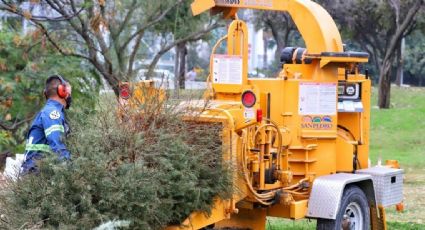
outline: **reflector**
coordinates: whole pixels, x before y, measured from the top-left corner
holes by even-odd
[[[263,117],[262,110],[263,109],[257,109],[256,118],[257,118],[257,122],[261,122]]]
[[[120,87],[120,93],[119,93],[121,98],[126,99],[128,99],[130,96],[130,88],[128,84],[122,84]]]
[[[256,102],[256,97],[254,93],[252,91],[248,90],[244,92],[243,91],[242,98],[242,104],[246,107],[250,108],[250,107],[254,106],[254,105]]]

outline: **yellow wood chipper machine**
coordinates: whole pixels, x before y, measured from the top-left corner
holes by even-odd
[[[190,101],[183,105],[202,112],[195,116],[187,115],[187,119],[222,124],[223,159],[234,167],[233,173],[234,193],[229,200],[216,199],[210,215],[195,211],[179,226],[171,226],[166,229],[265,229],[267,216],[295,219],[309,218],[317,220],[317,229],[386,229],[384,206],[402,203],[403,170],[398,168],[398,162],[390,161],[391,165],[369,167],[369,133],[371,84],[367,71],[360,70],[360,64],[368,62],[368,53],[344,51],[339,31],[330,15],[318,4],[309,0],[196,0],[191,4],[194,16],[209,11],[230,20],[227,35],[220,39],[214,47],[210,62],[209,88],[205,94],[208,104],[202,101]],[[236,17],[239,9],[271,10],[288,12],[305,41],[306,48],[290,47],[283,49],[281,56],[281,70],[276,78],[248,78],[248,31],[246,23]],[[227,48],[225,54],[216,54],[216,48],[224,44]]]

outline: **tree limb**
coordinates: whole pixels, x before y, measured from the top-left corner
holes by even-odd
[[[129,58],[128,65],[128,70],[126,75],[128,79],[132,76],[133,72],[133,66],[135,58],[135,57],[140,46],[140,43],[142,38],[144,34],[145,33],[140,33],[137,37],[135,44]]]
[[[414,4],[409,10],[399,27],[397,28],[396,32],[390,41],[390,42],[387,48],[384,60],[387,59],[391,56],[392,56],[397,46],[397,44],[401,39],[403,34],[406,30],[418,11],[424,3],[424,1],[422,0],[417,0]]]
[[[53,18],[44,16],[36,16],[32,15],[31,18],[31,19],[39,21],[55,21],[53,22],[65,21],[69,20],[79,15],[84,9],[82,7],[81,9],[75,12],[71,15],[62,16]]]
[[[180,39],[178,39],[171,43],[165,46],[156,54],[152,60],[151,64],[149,65],[148,70],[147,76],[149,77],[153,75],[153,71],[155,67],[162,55],[163,55],[171,49],[180,43],[187,42],[191,42],[196,41],[200,39],[206,34],[210,32],[210,31],[220,27],[224,26],[216,22],[204,29],[191,34],[187,36]]]
[[[7,125],[6,122],[0,120],[0,128],[4,130],[11,131],[13,131],[17,129],[23,124],[30,121],[35,117],[33,116],[30,117],[25,119],[18,122],[15,121],[12,125]]]
[[[158,23],[175,7],[183,2],[182,0],[178,0],[171,6],[161,13],[156,16],[149,22],[145,24],[141,27],[135,32],[127,39],[125,41],[120,47],[118,52],[122,52],[125,48],[126,49],[130,42],[135,38],[141,33],[144,33],[145,30],[150,27]]]
[[[71,8],[74,14],[77,12],[77,11],[74,0],[70,0],[70,2]],[[85,23],[81,16],[79,15],[81,14],[77,14],[77,16],[80,22],[82,28],[83,28]],[[85,10],[82,6],[81,10]]]
[[[40,21],[31,19],[30,17],[29,21],[30,21],[40,28],[42,32],[57,51],[59,51],[62,55],[67,56],[72,56],[84,59],[89,60],[89,57],[85,56],[85,55],[73,52],[65,51],[53,38],[46,28]],[[6,0],[1,0],[4,4],[8,6],[10,8],[0,8],[0,9],[5,10],[13,14],[17,15],[21,17],[25,17],[22,12],[16,11],[14,11],[9,4],[4,1]]]
[[[120,25],[116,31],[111,29],[111,36],[114,41],[119,35],[120,35],[127,25],[130,20],[131,16],[132,18],[133,13],[136,9],[137,0],[133,0],[127,13],[123,21]]]
[[[406,30],[414,18],[420,8],[423,6],[424,2],[423,0],[416,0],[413,4],[409,9],[403,20],[396,30],[394,34],[391,38],[386,50],[385,56],[382,63],[380,73],[379,83],[378,98],[378,104],[380,108],[389,108],[390,104],[390,92],[391,88],[390,83],[391,83],[390,72],[391,68],[394,58],[394,53],[401,41],[403,35]]]

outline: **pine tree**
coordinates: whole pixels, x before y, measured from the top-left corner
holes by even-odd
[[[0,195],[0,213],[2,217],[0,227],[15,228],[37,226],[45,228],[53,228],[90,229],[108,221],[121,220],[130,222],[129,229],[160,229],[167,225],[181,223],[192,211],[203,211],[207,215],[215,198],[229,196],[231,187],[228,167],[222,162],[221,155],[220,126],[197,123],[183,122],[179,113],[165,104],[158,110],[150,110],[145,106],[143,116],[137,114],[124,122],[115,116],[114,108],[99,106],[98,110],[87,115],[76,116],[72,126],[74,130],[68,141],[73,157],[71,162],[60,162],[54,157],[48,157],[40,161],[38,174],[25,176],[16,183],[10,183],[7,190]]]

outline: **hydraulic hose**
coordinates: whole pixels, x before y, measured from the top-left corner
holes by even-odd
[[[279,168],[280,166],[280,158],[282,154],[282,150],[281,146],[282,142],[282,135],[276,123],[270,120],[269,119],[270,124],[264,124],[258,127],[254,134],[252,139],[247,137],[249,137],[249,132],[252,132],[251,127],[247,127],[246,129],[242,130],[242,165],[244,177],[246,183],[255,200],[264,205],[272,205],[273,203],[270,199],[274,199],[277,191],[283,191],[293,195],[302,196],[307,196],[309,192],[299,192],[303,188],[299,186],[301,186],[303,182],[307,181],[307,178],[301,179],[298,183],[284,188],[276,189],[269,191],[265,193],[259,193],[255,190],[249,177],[249,173],[247,170],[247,158],[246,154],[249,149],[249,144],[247,141],[252,144],[256,143],[256,138],[259,132],[263,129],[269,127],[273,127],[278,134],[278,150]]]
[[[280,169],[282,146],[282,135],[277,125],[272,123],[270,124],[264,124],[259,127],[255,132],[253,136],[253,140],[255,144],[255,140],[259,132],[263,129],[267,127],[273,127],[276,131],[278,135],[278,143],[277,160],[278,158],[277,165],[277,169]]]

